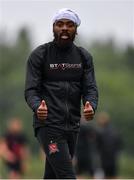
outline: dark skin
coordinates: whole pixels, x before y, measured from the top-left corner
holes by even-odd
[[[65,47],[67,46],[74,41],[75,37],[75,36],[77,33],[77,26],[73,21],[66,19],[61,19],[57,21],[53,24],[53,31],[55,40],[59,46]],[[48,110],[47,106],[44,100],[43,99],[38,109],[37,110],[37,115],[38,119],[43,120],[45,120],[47,118]],[[94,116],[94,112],[92,107],[88,101],[85,104],[83,112],[84,114],[84,116],[87,121],[92,120]]]
[[[53,31],[55,39],[57,43],[58,44],[62,46],[65,46],[73,42],[74,39],[77,32],[77,28],[76,24],[72,21],[66,19],[63,19],[56,21],[53,26]]]

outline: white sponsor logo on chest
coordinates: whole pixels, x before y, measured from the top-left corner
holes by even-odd
[[[81,63],[79,64],[73,64],[65,63],[62,63],[58,64],[50,64],[50,68],[51,70],[58,69],[63,69],[61,70],[70,69],[80,69],[82,67]]]

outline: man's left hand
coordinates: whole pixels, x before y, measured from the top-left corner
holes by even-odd
[[[94,115],[94,111],[92,107],[89,102],[90,101],[86,101],[84,108],[84,113],[83,111],[85,119],[88,121],[93,119]]]

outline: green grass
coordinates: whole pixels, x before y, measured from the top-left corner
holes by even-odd
[[[42,157],[36,156],[38,157],[33,156],[35,157],[32,157],[28,163],[27,173],[26,174],[24,178],[31,179],[41,179],[43,177],[44,169],[45,165],[44,164],[44,160],[40,158]]]
[[[129,179],[131,179],[129,178],[134,179],[134,157],[130,156],[129,156],[122,154],[119,162],[119,176],[122,178]]]
[[[28,166],[27,171],[24,177],[26,179],[42,179],[44,170],[44,162],[42,158],[41,160],[41,156],[32,156],[29,160],[28,162]],[[122,154],[119,161],[119,178],[123,179],[123,178],[127,179],[132,178],[134,178],[134,157],[130,156],[129,156]],[[2,163],[1,161],[0,164],[0,175],[3,177],[0,177],[1,178],[7,178],[7,172]]]
[[[40,157],[42,156],[33,156],[30,158],[29,159],[27,163],[27,169],[26,173],[23,178],[24,179],[42,179],[44,170],[44,160]],[[0,162],[0,179],[4,179],[8,178],[8,172],[3,163],[2,162],[1,160]]]

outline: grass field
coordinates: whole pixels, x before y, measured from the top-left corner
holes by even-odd
[[[26,179],[41,179],[43,175],[44,165],[44,163],[42,159],[41,158],[41,157],[34,156],[29,159],[28,164],[27,172],[24,177]],[[125,155],[121,155],[119,163],[119,178],[123,179],[123,178],[125,179],[134,178],[134,157],[130,157]],[[7,178],[7,173],[1,161],[0,166],[0,173],[1,177],[0,178]],[[87,177],[87,178],[91,178],[89,177]],[[86,175],[85,177],[86,179]]]
[[[130,156],[122,155],[119,162],[119,177],[121,178],[130,179],[134,179],[134,156],[132,157]]]

